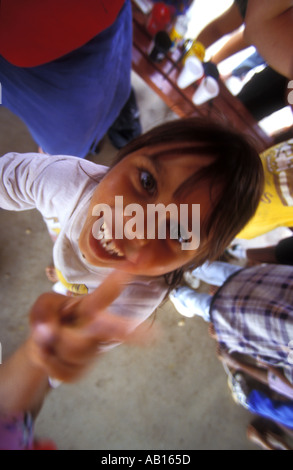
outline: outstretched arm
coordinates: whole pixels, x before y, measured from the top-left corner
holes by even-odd
[[[216,64],[218,64],[224,60],[241,51],[249,47],[244,37],[244,32],[242,28],[235,33],[234,33],[218,52],[214,54],[211,60]]]
[[[125,282],[129,275],[124,272],[113,271],[105,280],[92,294],[75,298],[64,296],[53,292],[42,294],[37,300],[30,311],[31,333],[27,341],[6,361],[0,367],[0,414],[12,414],[20,412],[30,411],[33,415],[37,414],[50,387],[48,377],[69,382],[76,380],[87,370],[97,357],[99,352],[104,352],[105,346],[126,341],[141,344],[149,337],[149,332],[145,326],[138,328],[135,320],[111,314],[108,309],[125,287]]]
[[[200,33],[196,39],[203,44],[207,48],[226,35],[233,32],[240,27],[243,23],[243,19],[240,14],[239,10],[235,2],[230,8],[221,15],[206,26]]]
[[[44,369],[36,365],[31,358],[31,338],[22,344],[15,353],[0,366],[0,414],[13,414],[21,412],[29,411],[34,415],[37,413],[49,388],[48,377]]]
[[[245,38],[248,44],[254,45],[262,56],[271,67],[281,74],[291,79],[293,78],[293,56],[292,52],[293,36],[293,0],[249,0],[245,20],[246,25],[245,30]]]

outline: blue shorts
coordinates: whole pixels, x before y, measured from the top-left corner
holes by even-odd
[[[254,390],[250,393],[248,401],[249,410],[254,413],[272,420],[277,423],[279,423],[293,430],[293,401],[281,401],[273,400],[262,392]]]
[[[2,86],[2,103],[24,121],[37,144],[47,153],[79,156],[83,158],[102,138],[118,116],[129,96],[131,88],[132,21],[131,4],[130,0],[126,1],[114,24],[83,46],[61,58],[44,65],[30,68],[15,67],[0,56],[0,82]]]

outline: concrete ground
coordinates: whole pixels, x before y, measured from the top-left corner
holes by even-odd
[[[207,325],[200,318],[183,319],[168,300],[156,313],[156,323],[161,325],[162,336],[152,347],[143,349],[137,347],[121,346],[106,354],[83,380],[73,385],[62,385],[51,393],[36,423],[37,437],[53,439],[61,450],[81,449],[102,450],[151,450],[241,450],[258,449],[246,439],[246,428],[253,416],[233,402],[227,384],[226,374],[216,355],[216,344],[208,335]],[[38,295],[51,289],[51,283],[46,279],[45,268],[51,261],[52,245],[40,216],[36,211],[10,212],[0,210],[0,237],[1,315],[0,339],[4,360],[26,336],[28,331],[28,310]],[[38,150],[23,123],[5,108],[0,107],[0,156],[9,151],[28,152]],[[157,96],[133,73],[133,81],[141,113],[141,121],[145,130],[162,121],[175,118]],[[101,153],[90,158],[97,162],[108,163],[116,152],[106,138]]]

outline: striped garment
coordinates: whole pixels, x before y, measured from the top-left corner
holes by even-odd
[[[293,270],[291,266],[281,265],[264,265],[257,266],[240,270],[226,281],[216,294],[212,302],[210,312],[219,343],[231,352],[236,352],[253,357],[273,366],[282,368],[289,381],[293,384],[292,346],[293,342]]]

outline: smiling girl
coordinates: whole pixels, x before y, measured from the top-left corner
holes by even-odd
[[[263,168],[258,154],[243,136],[221,125],[202,119],[189,118],[168,122],[150,131],[120,150],[115,163],[109,168],[75,157],[9,153],[0,158],[0,204],[3,209],[19,211],[36,208],[42,215],[54,240],[53,256],[58,282],[54,292],[44,294],[37,299],[30,312],[31,333],[28,339],[0,371],[4,378],[0,387],[0,414],[37,410],[47,392],[48,376],[70,382],[83,374],[99,353],[121,342],[132,340],[133,332],[139,334],[139,327],[154,311],[178,281],[184,270],[196,267],[208,260],[215,260],[254,214],[263,190]],[[167,209],[154,219],[158,230],[164,222],[164,236],[148,236],[148,209],[155,206]],[[140,207],[134,223],[132,210],[117,213],[117,196],[128,209]],[[196,229],[200,236],[196,248],[182,249]],[[195,224],[193,208],[199,205],[200,209]],[[109,211],[96,211],[97,207],[108,207]],[[119,223],[120,235],[116,236]],[[178,209],[173,213],[169,207]]]
[[[245,138],[232,130],[204,119],[189,118],[168,122],[150,131],[121,149],[113,166],[109,168],[74,157],[8,153],[0,159],[1,177],[0,195],[1,207],[8,210],[23,210],[36,208],[42,215],[55,240],[53,252],[54,264],[59,281],[55,289],[64,294],[70,292],[73,298],[55,293],[42,294],[31,310],[32,333],[25,347],[27,361],[34,365],[43,379],[49,375],[65,381],[73,380],[84,371],[96,356],[97,352],[128,339],[129,335],[151,315],[179,279],[183,271],[199,265],[208,260],[215,260],[254,214],[263,190],[263,168],[258,154]],[[147,208],[159,204],[164,208],[177,206],[178,221],[168,209],[164,213],[165,236],[149,238],[147,230]],[[131,211],[118,216],[124,230],[115,238],[118,219],[114,209],[117,196],[122,197],[124,206],[130,207],[134,204],[140,207],[139,217],[131,224]],[[200,204],[200,243],[196,249],[181,249],[195,227],[192,208]],[[96,205],[111,208],[102,216],[95,211]],[[185,218],[179,216],[183,207],[187,209]],[[178,227],[176,239],[172,231],[177,223]],[[161,222],[159,215],[156,220],[159,227]]]
[[[36,208],[42,215],[54,240],[53,258],[58,281],[55,290],[60,293],[85,294],[93,292],[115,268],[132,274],[133,278],[120,297],[114,301],[113,310],[117,314],[131,317],[137,325],[150,316],[185,269],[197,266],[208,260],[215,260],[252,216],[256,210],[263,188],[263,172],[260,158],[252,146],[238,133],[219,124],[204,119],[188,118],[169,122],[151,130],[122,149],[113,165],[109,168],[74,157],[33,154],[7,154],[0,159],[1,178],[0,195],[0,207],[9,210],[23,210]],[[172,214],[165,210],[166,237],[149,238],[147,231],[147,210],[150,206],[159,204],[166,209],[171,204],[178,208],[178,220],[182,220],[180,210],[183,206],[188,208],[185,226],[178,226],[178,237],[171,236]],[[135,204],[140,207],[144,219],[131,230],[123,230],[119,238],[115,238],[115,224],[119,220],[115,216],[115,203],[117,196],[122,197],[124,206]],[[195,205],[200,205],[200,243],[197,249],[181,249],[187,235],[194,224],[192,209]],[[111,220],[102,219],[98,233],[95,228],[100,218],[94,210],[97,205],[106,205],[110,208]],[[125,228],[132,216],[122,213],[122,224]],[[138,233],[138,225],[143,226],[143,233]],[[112,227],[111,234],[106,229]]]
[[[256,209],[263,189],[263,170],[258,154],[241,135],[221,125],[202,119],[191,118],[168,122],[150,131],[120,150],[114,164],[109,168],[74,157],[33,154],[7,154],[0,159],[1,178],[0,195],[0,207],[9,210],[23,210],[36,208],[42,215],[55,241],[53,252],[54,263],[59,282],[55,289],[62,293],[84,294],[93,292],[114,268],[133,274],[134,278],[123,293],[123,299],[117,299],[113,306],[118,314],[129,315],[140,323],[152,313],[165,296],[169,285],[173,286],[184,269],[197,266],[208,260],[215,260],[252,216]],[[187,207],[186,226],[179,226],[176,240],[171,233],[171,213],[165,212],[166,237],[149,238],[147,231],[147,210],[150,206],[159,204],[166,208],[171,204],[177,206],[180,221],[180,208]],[[121,196],[125,207],[135,204],[142,209],[144,233],[137,233],[137,223],[132,232],[124,230],[119,238],[115,239],[115,208],[116,197]],[[185,235],[194,224],[192,206],[200,204],[200,243],[197,249],[182,250]],[[94,208],[101,204],[111,208],[111,221],[103,220],[97,234],[94,229],[100,217],[95,214]],[[122,214],[124,229],[132,216]],[[111,225],[111,235],[106,228]]]

